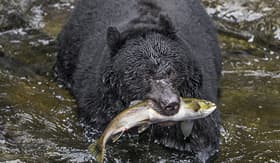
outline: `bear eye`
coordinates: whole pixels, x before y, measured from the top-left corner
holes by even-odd
[[[169,79],[173,80],[177,78],[177,73],[176,75],[175,71],[171,68],[167,70],[167,74]]]
[[[181,86],[184,82],[185,81],[185,77],[183,76],[176,76],[178,77],[174,79],[174,82],[177,87]]]

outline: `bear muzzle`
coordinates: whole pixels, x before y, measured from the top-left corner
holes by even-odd
[[[154,109],[161,114],[169,116],[177,113],[180,107],[180,99],[178,94],[168,81],[167,81],[163,79],[161,80],[157,80],[151,83],[152,87],[151,92],[147,95],[147,99],[151,101],[151,104]]]

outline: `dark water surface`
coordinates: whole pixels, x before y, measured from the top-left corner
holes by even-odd
[[[73,7],[68,1],[59,1],[53,0],[48,4],[35,6],[33,19],[23,28],[18,27],[0,31],[0,162],[86,162],[94,159],[87,150],[89,143],[84,136],[85,134],[76,116],[74,100],[65,89],[54,81],[52,74],[52,67],[55,62],[56,57],[55,38]],[[263,162],[280,163],[280,46],[279,42],[280,38],[280,2],[271,0],[266,1],[254,0],[249,2],[238,0],[209,0],[203,2],[207,7],[207,11],[212,15],[220,34],[219,37],[223,55],[223,76],[221,82],[220,108],[222,113],[222,135],[221,150],[219,156],[215,162]],[[148,137],[146,141],[139,140],[137,136],[126,136],[113,144],[109,143],[107,147],[107,156],[109,161],[119,162],[123,161],[136,162],[186,162],[187,158],[182,154],[161,147],[151,142]]]

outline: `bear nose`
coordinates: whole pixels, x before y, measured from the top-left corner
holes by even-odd
[[[161,106],[165,115],[172,115],[176,114],[179,110],[180,104],[179,105],[179,100],[177,99],[173,99],[169,101],[167,101],[169,102],[164,105],[163,103],[162,106]]]
[[[168,112],[173,112],[177,113],[179,109],[179,103],[177,102],[173,102],[169,104],[165,107],[165,110]]]

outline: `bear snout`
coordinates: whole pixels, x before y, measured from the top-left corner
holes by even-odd
[[[168,104],[164,107],[164,109],[166,113],[166,114],[170,115],[168,114],[172,115],[177,113],[179,109],[179,102],[175,101],[177,102],[172,102]]]
[[[180,105],[179,97],[175,94],[167,94],[169,95],[158,96],[160,97],[158,101],[160,104],[160,108],[158,109],[160,109],[162,114],[165,115],[173,115],[177,113],[179,109]]]
[[[172,115],[176,114],[179,110],[180,104],[180,99],[178,94],[172,86],[170,83],[165,80],[158,80],[154,82],[153,81],[151,91],[146,98],[152,101],[152,106],[155,110],[161,114],[169,116]]]

